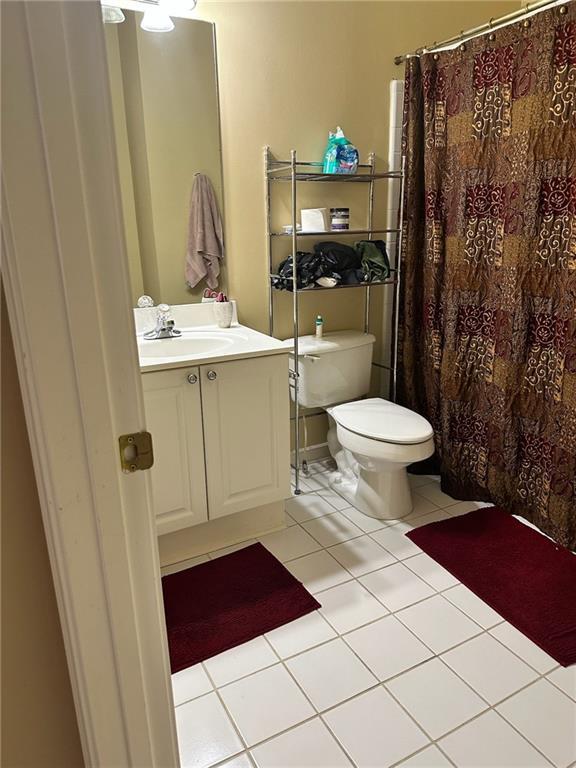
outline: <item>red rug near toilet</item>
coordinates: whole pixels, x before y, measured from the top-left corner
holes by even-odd
[[[518,520],[499,507],[480,508],[465,515],[433,523],[414,529],[406,534],[411,540],[525,635],[563,666],[576,664],[576,556]]]
[[[291,573],[262,545],[258,543],[237,551],[162,578],[162,586],[172,674],[252,639],[318,609],[320,605]]]

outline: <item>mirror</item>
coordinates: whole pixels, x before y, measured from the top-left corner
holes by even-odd
[[[173,17],[174,29],[168,32],[146,31],[141,28],[142,12],[123,9],[124,22],[104,24],[106,40],[124,223],[134,305],[141,294],[151,295],[156,303],[179,304],[200,301],[206,285],[204,279],[193,289],[186,286],[185,265],[188,241],[191,192],[196,174],[204,174],[211,180],[220,214],[223,220],[223,187],[215,35],[214,25],[208,22]],[[225,258],[220,263],[218,290],[225,291]]]

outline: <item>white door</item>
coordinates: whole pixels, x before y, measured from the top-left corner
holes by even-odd
[[[10,77],[2,77],[2,268],[39,493],[86,767],[109,766],[160,768],[179,766],[160,585],[157,545],[147,471],[124,474],[120,468],[118,436],[144,430],[145,422],[124,239],[100,2],[69,2],[0,2],[3,68]]]
[[[208,520],[207,510],[202,419],[199,372],[199,368],[182,368],[142,374],[147,428],[152,433],[154,442],[154,464],[151,471],[154,510],[159,534],[164,534]]]
[[[283,355],[227,362],[200,367],[201,375],[209,517],[212,519],[279,500],[289,495],[289,426],[288,357]]]

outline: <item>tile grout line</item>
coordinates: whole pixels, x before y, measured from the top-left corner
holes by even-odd
[[[269,640],[265,638],[266,640],[278,657],[285,670],[309,703],[315,713],[314,720],[316,717],[320,718],[320,713],[308,695],[285,662],[285,660],[280,658],[279,654],[275,650]],[[346,757],[351,761],[352,765],[356,767],[356,764],[348,753],[344,748],[343,745],[341,745]],[[339,639],[339,635],[337,638],[332,638],[332,640]],[[298,727],[297,725],[292,728]],[[337,740],[338,744],[341,743]],[[297,724],[301,725],[302,723]]]
[[[202,666],[212,685],[225,714],[232,725],[243,747],[242,753],[249,749],[246,741],[237,725],[235,720],[231,715],[226,704],[221,695],[219,689],[216,685],[204,662],[201,662]],[[227,761],[241,753],[234,753],[226,758]],[[210,768],[208,765],[206,768]]]
[[[510,723],[497,709],[502,704],[533,685],[545,678],[545,673],[540,674],[535,678],[525,685],[509,694],[502,699],[493,704],[488,701],[485,696],[474,688],[455,670],[441,657],[452,649],[448,649],[435,657],[468,688],[487,705],[482,711],[457,727],[438,737],[438,740],[442,739],[449,735],[459,728],[464,726],[484,715],[489,711],[493,711],[497,714],[517,732],[524,740],[529,742],[544,757],[549,760],[530,740]],[[475,639],[481,635],[477,635],[471,639]],[[386,681],[386,686],[391,681]],[[396,698],[391,690],[390,693]]]
[[[417,752],[404,756],[401,762],[405,761],[415,754],[433,744],[435,744],[441,749],[436,742],[442,739],[480,717],[491,710],[496,711],[498,715],[520,735],[524,740],[529,741],[510,723],[494,708],[515,695],[544,677],[546,673],[542,675],[498,702],[493,706],[477,691],[470,686],[458,673],[451,669],[447,663],[441,658],[441,654],[437,654],[419,638],[415,635],[415,637],[433,653],[432,657],[408,668],[389,678],[385,681],[380,681],[368,666],[358,655],[354,649],[350,647],[343,636],[335,630],[338,636],[285,659],[282,659],[271,644],[267,637],[263,636],[283,667],[302,693],[314,711],[314,715],[255,744],[247,749],[253,749],[260,745],[288,732],[309,721],[319,717],[335,738],[338,743],[343,749],[349,759],[352,759],[346,751],[335,733],[331,729],[329,724],[324,720],[323,716],[327,713],[346,703],[382,686],[398,705],[410,718],[430,741],[427,745]],[[437,739],[433,739],[430,735],[395,695],[387,686],[389,682],[400,677],[404,674],[415,669],[433,659],[434,658],[438,659],[448,670],[453,672],[463,683],[467,687],[483,701],[487,706],[481,712],[438,737]],[[308,651],[325,645],[338,639],[341,639],[360,662],[378,681],[375,685],[369,687],[325,709],[319,711],[306,693],[285,662],[290,659],[302,655]],[[247,679],[249,677],[273,666],[278,666],[278,661],[273,664],[268,666],[230,682],[220,687],[224,687],[231,685],[239,680]],[[451,647],[441,653],[445,653],[464,644],[473,638],[467,638],[456,646]],[[234,719],[223,701],[222,702],[226,712],[236,725]],[[479,635],[475,635],[474,638],[481,636],[481,634],[487,634],[489,630],[483,630]],[[535,749],[542,754],[536,747],[529,742]],[[351,630],[346,634],[349,634],[356,630]],[[247,742],[241,737],[243,744]],[[547,755],[542,756],[548,761]],[[413,634],[412,629],[406,628]],[[356,765],[353,759],[351,764]],[[399,765],[402,763],[397,763],[393,765]],[[373,623],[380,619],[375,619]]]
[[[463,615],[478,626],[480,631],[455,644],[450,646],[438,653],[401,620],[396,614],[431,599],[436,596],[442,596],[441,592],[409,605],[384,615],[341,633],[325,616],[321,616],[337,635],[314,644],[302,650],[284,657],[280,656],[268,638],[267,633],[260,635],[270,647],[276,657],[275,661],[245,675],[241,675],[218,686],[214,681],[204,662],[200,662],[210,681],[213,686],[213,691],[209,691],[181,702],[178,706],[245,679],[253,675],[277,665],[282,664],[308,652],[326,645],[337,639],[341,639],[373,676],[373,672],[348,643],[347,637],[361,629],[364,629],[384,619],[393,617],[400,621],[403,627],[431,652],[432,656],[407,668],[396,674],[379,682],[379,684],[386,685],[404,674],[421,666],[434,658],[441,660],[445,666],[464,682],[472,691],[489,704],[485,697],[473,688],[460,674],[444,661],[442,656],[484,635],[488,635],[515,656],[533,671],[537,673],[537,677],[491,706],[498,706],[508,699],[541,679],[545,679],[569,701],[574,702],[569,695],[547,678],[549,674],[561,667],[557,666],[542,673],[517,654],[491,633],[491,630],[504,623],[504,619],[500,622],[488,628],[483,627],[465,613]],[[451,604],[455,608],[462,612],[457,606]],[[445,590],[453,589],[455,585]]]
[[[432,658],[437,658],[444,666],[446,668],[458,677],[464,685],[468,688],[484,702],[487,704],[487,708],[483,710],[472,718],[460,724],[455,728],[439,737],[437,740],[431,739],[431,743],[435,744],[443,754],[445,754],[441,747],[436,742],[477,719],[488,712],[492,711],[509,726],[525,741],[529,744],[549,763],[553,765],[552,761],[534,744],[511,723],[495,708],[501,705],[506,701],[512,698],[523,691],[539,682],[541,680],[546,680],[551,685],[562,693],[567,700],[571,702],[574,701],[564,691],[556,686],[551,681],[547,679],[547,675],[554,671],[557,667],[542,673],[523,659],[496,637],[490,633],[490,629],[493,629],[506,621],[504,618],[502,622],[487,629],[481,626],[478,622],[463,611],[456,605],[447,600],[455,608],[467,618],[481,628],[482,631],[454,646],[452,646],[444,650],[441,654],[437,654],[425,643],[423,639],[419,637],[413,632],[411,628],[406,625],[399,616],[395,614],[401,612],[407,608],[430,599],[434,596],[431,596],[409,606],[406,606],[397,612],[389,612],[388,615],[395,616],[410,633],[434,654]],[[472,640],[482,636],[483,634],[487,634],[501,644],[506,649],[526,664],[531,669],[539,675],[529,683],[500,700],[493,705],[492,705],[462,677],[454,670],[444,660],[441,655],[457,648]],[[425,734],[430,739],[429,735],[421,725],[402,704],[396,697],[391,690],[388,689],[387,684],[392,680],[424,664],[432,659],[427,659],[427,660],[406,670],[404,670],[397,675],[390,678],[381,684],[397,703],[411,718],[416,724]],[[443,593],[461,584],[461,581],[457,585],[453,585],[442,590],[435,590],[436,595],[443,596]],[[381,619],[376,619],[349,631],[349,632],[345,634],[349,634],[357,629],[368,626]],[[435,588],[424,580],[419,574],[415,573],[418,578],[433,589]],[[340,637],[346,642],[345,635],[341,635],[332,624],[330,624]],[[412,756],[410,755],[403,758],[401,762],[394,765],[401,765],[402,762],[408,759]],[[419,555],[413,555],[404,559],[407,560]],[[382,605],[389,610],[384,604],[383,601],[379,600]],[[354,581],[359,581],[357,577],[353,577]],[[357,697],[352,697],[346,701],[349,701]],[[318,594],[328,590],[321,590]],[[378,600],[378,596],[374,595],[373,596]],[[423,747],[421,751],[422,751],[428,747]],[[397,561],[401,563],[405,561]],[[388,565],[383,568],[389,567]],[[445,509],[444,507],[439,509]],[[378,544],[380,542],[374,542]],[[363,586],[361,582],[358,582]],[[449,759],[447,755],[445,756]],[[332,587],[327,589],[334,588]]]
[[[550,765],[554,765],[547,756],[499,712],[496,708],[500,704],[543,679],[547,673],[543,673],[537,678],[493,705],[488,702],[479,692],[474,689],[456,672],[450,668],[438,654],[403,671],[385,681],[379,681],[375,684],[327,708],[320,711],[316,708],[284,662],[272,646],[272,650],[278,657],[279,661],[243,677],[225,684],[221,688],[226,687],[272,667],[282,665],[304,696],[314,711],[313,715],[250,746],[246,746],[245,750],[251,755],[250,751],[281,736],[286,734],[304,724],[319,718],[325,725],[341,747],[354,766],[357,765],[348,753],[328,723],[324,719],[324,715],[353,700],[380,687],[384,689],[405,713],[425,735],[429,742],[418,750],[402,757],[400,761],[392,764],[387,768],[394,768],[433,745],[437,746],[444,756],[454,765],[453,761],[444,752],[439,742],[469,724],[492,711],[518,734],[523,740],[528,742]],[[436,738],[431,737],[414,716],[387,686],[389,682],[416,668],[432,660],[432,658],[438,659],[451,671],[474,693],[487,705],[482,711]],[[237,731],[236,723],[221,697],[219,697],[226,713]],[[241,753],[235,753],[219,763],[211,764],[211,768],[216,768]],[[374,674],[352,648],[350,649],[371,674]],[[243,744],[248,744],[239,731],[238,733]],[[209,694],[201,694],[197,699]],[[330,642],[339,638],[332,638]],[[218,688],[213,691],[218,693]]]
[[[396,702],[412,719],[431,741],[431,743],[437,746],[443,754],[445,754],[439,742],[490,712],[494,712],[498,716],[520,736],[522,740],[527,742],[531,746],[551,765],[555,766],[550,759],[495,708],[505,701],[538,682],[542,678],[537,678],[517,691],[514,692],[501,701],[494,705],[490,705],[484,697],[479,692],[474,689],[457,673],[448,666],[440,656],[434,656],[441,662],[451,671],[477,696],[486,704],[486,707],[472,717],[468,719],[436,738],[432,738],[429,734],[397,697],[387,686],[389,680],[381,684]],[[401,765],[401,762],[393,765]],[[405,760],[412,755],[402,759]],[[397,677],[401,676],[401,672]],[[424,748],[418,751],[423,751]]]
[[[423,550],[420,552],[409,556],[401,560],[398,560],[395,555],[388,550],[382,545],[378,542],[374,540],[376,544],[378,544],[383,549],[396,559],[397,563],[392,563],[387,566],[384,566],[380,568],[375,569],[374,571],[368,572],[359,577],[354,576],[347,568],[340,563],[337,563],[351,574],[351,578],[344,582],[341,582],[341,584],[349,583],[349,581],[353,580],[358,581],[361,587],[368,590],[373,597],[379,602],[389,611],[389,615],[395,615],[400,612],[408,608],[410,608],[434,597],[435,595],[432,595],[405,606],[398,610],[393,612],[388,608],[382,600],[378,598],[378,596],[373,593],[359,581],[362,577],[378,571],[379,570],[383,570],[393,565],[397,565],[399,563],[404,564],[406,561],[418,556],[421,554],[427,554]],[[466,613],[457,605],[453,603],[448,599],[448,602],[468,619],[476,624],[484,631],[490,633],[490,630],[507,621],[502,617],[502,622],[499,622],[488,628],[485,628],[481,625],[474,619]],[[433,589],[437,596],[438,595],[444,596],[444,593],[450,590],[455,588],[457,586],[464,586],[461,581],[454,585],[452,585],[441,590],[437,590],[417,573],[410,569],[415,576],[427,586]],[[505,648],[511,652],[530,667],[540,674],[538,669],[537,669],[531,665],[522,658],[511,649],[503,643],[498,638],[493,635],[491,635],[494,639],[498,641]],[[315,596],[341,585],[338,584],[313,593]],[[355,629],[359,629],[366,626],[379,620],[378,618],[366,623],[355,628]],[[285,562],[293,562],[297,560],[307,556],[306,554],[301,556]],[[452,646],[444,651],[443,653],[449,651],[447,650],[452,650],[463,643],[459,643],[458,645]],[[352,540],[361,537],[355,537],[338,543],[345,543]],[[408,627],[402,622],[405,627],[411,631],[418,640],[423,641],[415,635],[409,627]],[[475,635],[462,642],[466,642],[479,635]],[[332,624],[329,625],[339,634],[340,634]],[[326,551],[331,547],[324,547],[322,551]],[[561,689],[559,689],[566,696],[568,695]],[[549,674],[554,668],[545,674]],[[568,696],[569,700],[572,700],[570,696]],[[296,523],[297,525],[301,525],[297,522]],[[366,534],[370,536],[372,534]],[[335,545],[329,545],[332,546],[337,546]],[[311,554],[316,554],[314,553],[308,553]],[[353,629],[349,632],[354,631]],[[354,508],[353,506],[349,508]],[[400,622],[402,620],[399,618]],[[425,513],[428,514],[430,513]],[[408,567],[410,566],[405,566]],[[379,617],[382,618],[384,617]],[[425,646],[428,647],[430,646]],[[559,686],[554,686],[557,687]]]
[[[254,760],[250,751],[260,745],[268,742],[300,726],[317,718],[321,720],[328,729],[335,737],[338,744],[341,744],[330,727],[323,719],[323,715],[342,705],[355,699],[379,687],[383,687],[393,699],[418,727],[430,740],[428,744],[415,752],[403,757],[401,761],[393,764],[390,768],[394,766],[399,766],[411,757],[418,754],[428,748],[431,744],[436,744],[437,748],[444,754],[451,763],[454,764],[451,759],[447,756],[437,742],[442,739],[490,711],[494,711],[498,716],[502,720],[514,730],[522,739],[530,744],[549,762],[551,761],[521,733],[502,715],[496,709],[496,707],[526,689],[544,679],[555,689],[559,691],[571,702],[573,701],[570,696],[552,682],[545,677],[558,667],[541,673],[528,663],[496,637],[490,634],[490,631],[505,621],[505,620],[488,628],[484,627],[459,607],[446,598],[450,604],[460,613],[479,627],[481,631],[477,634],[457,644],[446,649],[439,654],[435,653],[425,642],[408,627],[404,623],[397,614],[413,606],[430,599],[435,596],[444,596],[444,593],[460,585],[462,583],[455,584],[440,590],[436,589],[417,573],[410,569],[415,576],[434,591],[433,595],[401,608],[393,612],[375,595],[370,590],[366,590],[389,612],[384,616],[379,617],[359,626],[341,633],[334,627],[326,617],[322,616],[327,623],[335,632],[337,636],[312,646],[282,659],[265,634],[262,636],[278,661],[267,665],[261,669],[243,676],[221,686],[222,688],[249,677],[259,672],[281,664],[301,692],[316,714],[300,722],[249,747],[236,725],[235,721],[225,704],[222,698],[219,694],[219,689],[214,685],[214,681],[202,662],[202,666],[214,688],[214,692],[218,695],[219,700],[224,708],[224,710],[231,721],[239,737],[242,744],[246,744],[244,751],[231,755],[224,760],[212,765],[216,768],[236,756],[242,754],[246,754],[249,760]],[[380,681],[375,685],[368,688],[321,711],[317,709],[291,672],[286,662],[338,639],[342,640],[348,648],[362,665],[371,675],[375,675],[368,666],[348,644],[346,637],[357,630],[375,623],[389,616],[395,616],[410,633],[421,643],[430,650],[433,655],[431,658],[410,667],[389,678],[385,681]],[[442,662],[443,666],[457,676],[463,683],[468,688],[487,704],[487,708],[473,717],[444,734],[437,739],[431,739],[424,729],[405,707],[398,701],[394,695],[387,687],[387,683],[414,669],[415,669],[433,658],[437,658]],[[442,655],[480,636],[487,634],[498,642],[507,650],[523,661],[539,676],[534,680],[492,705],[477,691],[441,658]],[[316,538],[305,529],[301,523],[295,520],[295,525],[299,525],[306,533],[320,545],[320,549],[310,553],[286,561],[282,564],[290,563],[321,551],[326,551],[351,577],[341,584],[347,584],[353,581],[357,581],[360,586],[367,589],[360,581],[361,578],[377,571],[382,570],[391,565],[396,565],[412,558],[419,556],[419,553],[400,560],[377,541],[373,539],[375,543],[394,558],[395,562],[383,567],[374,569],[356,577],[329,552],[330,548],[356,539],[363,535],[368,535],[372,539],[371,533],[364,531],[358,536],[354,536],[346,540],[325,546],[318,542]],[[341,585],[334,585],[329,587],[312,594],[317,595]],[[339,512],[343,513],[346,510],[355,508],[351,505],[343,510],[338,509],[334,507],[335,512]],[[312,519],[319,519],[333,514],[332,512]],[[322,498],[317,490],[313,490],[310,495],[314,494]],[[385,525],[381,530],[395,527]],[[426,513],[422,513],[423,515],[434,514],[434,511]],[[345,749],[341,745],[348,758],[351,759]],[[438,507],[438,512],[447,508]],[[192,700],[207,694],[203,694],[199,697],[192,697]],[[330,505],[328,499],[323,500]],[[326,490],[334,490],[327,487]],[[352,764],[356,765],[352,759]],[[182,705],[187,702],[181,702]],[[354,524],[352,520],[349,521]]]

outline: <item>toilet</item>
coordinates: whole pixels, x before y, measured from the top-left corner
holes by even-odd
[[[362,399],[369,391],[373,348],[375,336],[349,330],[327,334],[321,339],[311,336],[299,337],[299,404],[305,408],[324,408],[329,416],[328,448],[338,467],[331,481],[337,491],[366,515],[381,519],[398,519],[410,514],[413,506],[406,468],[410,464],[430,457],[434,452],[433,429],[427,420],[415,412],[379,397]],[[291,356],[291,368],[295,364]]]

